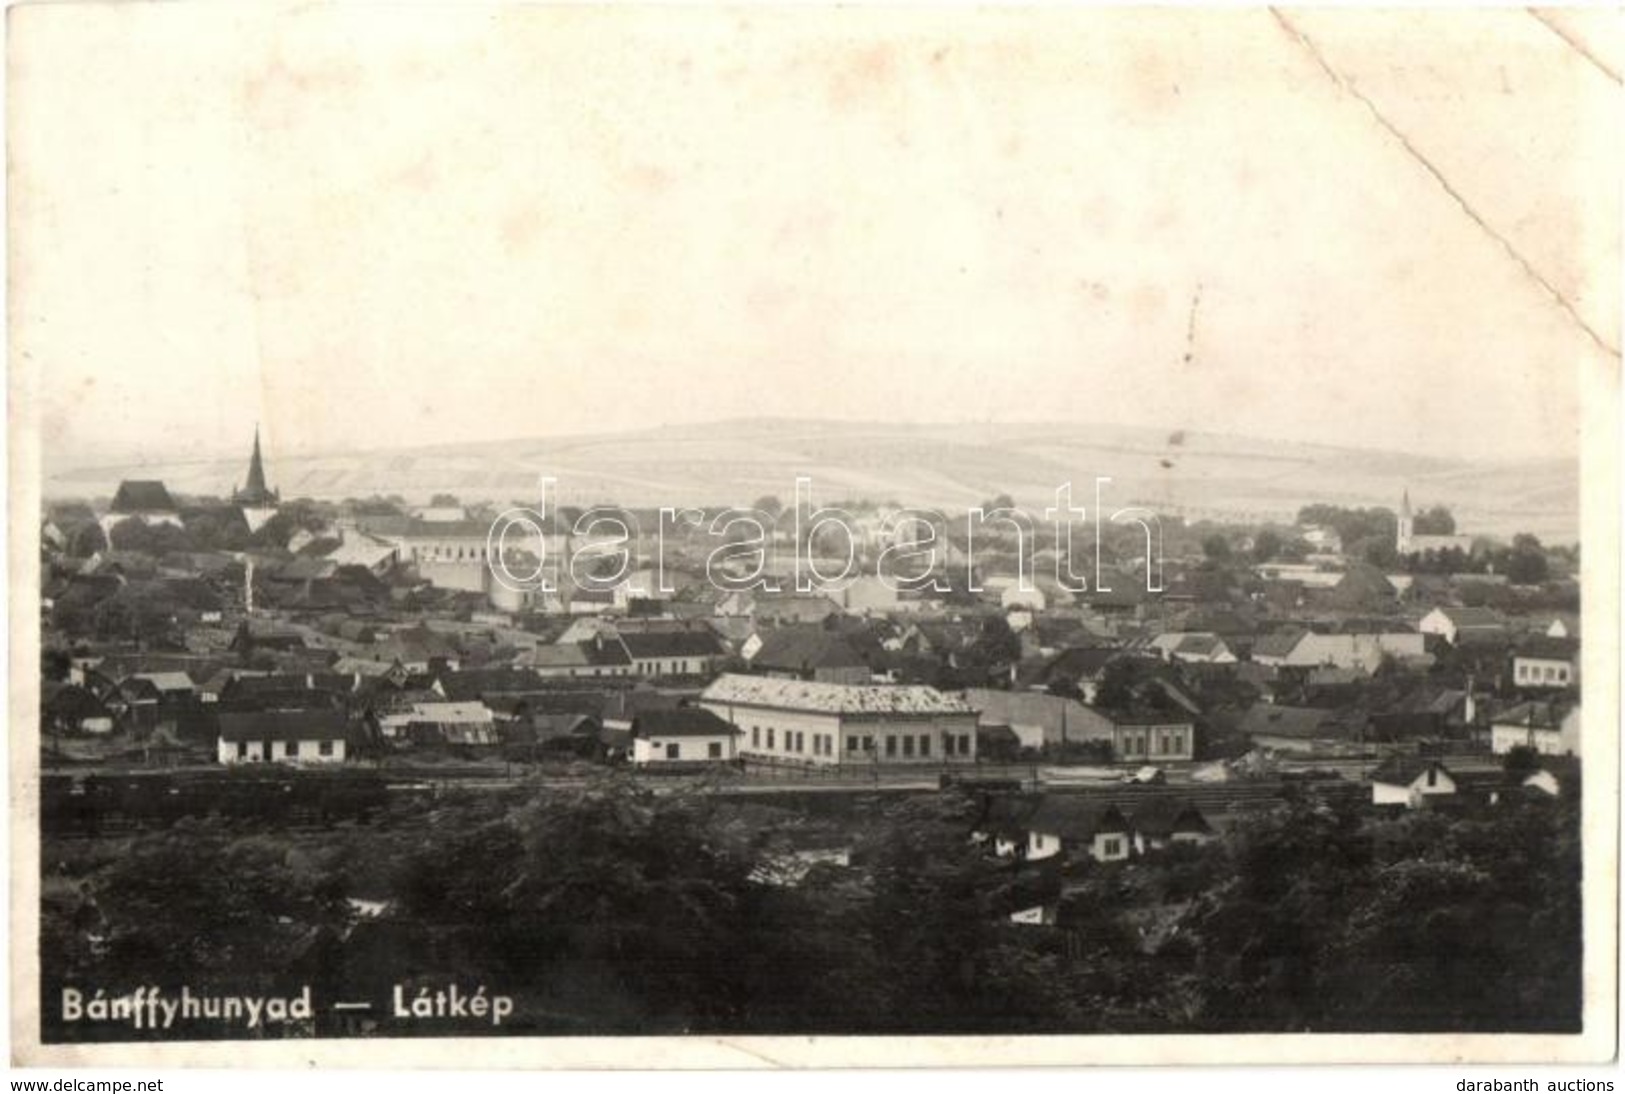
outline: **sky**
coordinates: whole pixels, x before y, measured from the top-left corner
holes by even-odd
[[[257,421],[273,454],[561,435],[760,416],[908,422],[1073,421],[1195,429],[1482,459],[1574,455],[1586,382],[1618,376],[1620,281],[1619,14],[1473,11],[743,9],[177,5],[29,5],[10,12],[12,360],[21,405],[36,410],[47,468],[242,452]]]

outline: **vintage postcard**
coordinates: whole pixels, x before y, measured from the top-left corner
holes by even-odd
[[[1612,10],[179,3],[23,3],[8,11],[12,1060],[29,1065],[699,1067],[1607,1061],[1616,1052],[1621,17]]]

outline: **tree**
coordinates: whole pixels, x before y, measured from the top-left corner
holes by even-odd
[[[1413,517],[1413,530],[1416,534],[1427,535],[1453,535],[1456,531],[1456,522],[1450,510],[1442,505],[1435,505]]]
[[[1203,539],[1201,547],[1205,558],[1210,562],[1218,564],[1228,562],[1231,558],[1232,553],[1230,545],[1227,539],[1221,535],[1213,534]]]
[[[430,506],[436,508],[456,508],[461,506],[461,503],[455,495],[448,493],[436,493],[431,496]]]
[[[1393,533],[1377,533],[1355,540],[1345,540],[1345,556],[1384,569],[1390,568],[1397,562],[1398,556],[1396,541]]]
[[[1022,643],[1003,616],[993,615],[987,617],[975,642],[969,651],[972,662],[978,665],[995,668],[1010,665],[1020,660]]]
[[[752,505],[753,509],[767,514],[775,518],[782,513],[784,508],[782,502],[777,496],[769,494],[758,498]]]
[[[1093,706],[1107,710],[1125,710],[1132,705],[1137,675],[1135,667],[1129,659],[1119,658],[1106,663],[1101,673],[1101,679],[1096,689]]]
[[[71,558],[88,558],[108,548],[108,541],[99,524],[88,522],[73,529],[67,537],[66,552]]]
[[[1509,777],[1520,780],[1538,769],[1540,762],[1539,752],[1528,745],[1516,745],[1505,754],[1503,760],[1503,770]]]
[[[1535,585],[1545,580],[1549,573],[1549,566],[1545,551],[1538,538],[1530,534],[1524,533],[1515,536],[1510,550],[1503,560],[1504,570],[1509,582],[1516,585]]]
[[[1267,528],[1260,531],[1254,538],[1252,553],[1254,561],[1258,563],[1269,562],[1279,554],[1283,546],[1283,542],[1281,536],[1272,530]]]
[[[111,546],[118,550],[138,551],[160,556],[176,552],[188,552],[197,549],[197,543],[185,528],[162,522],[149,524],[139,518],[128,518],[113,526],[110,535]]]

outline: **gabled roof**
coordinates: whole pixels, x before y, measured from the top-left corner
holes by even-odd
[[[1028,830],[1059,836],[1064,840],[1083,842],[1090,841],[1099,833],[1128,833],[1129,826],[1121,811],[1115,806],[1087,796],[1050,794],[1044,797],[1028,822]]]
[[[599,667],[624,667],[630,665],[631,659],[622,640],[613,638],[537,646],[516,658],[515,664],[522,667],[543,668]]]
[[[1165,838],[1176,833],[1190,833],[1211,834],[1213,830],[1201,810],[1189,801],[1159,795],[1146,800],[1135,807],[1132,812],[1132,825],[1135,830],[1145,835],[1157,838]]]
[[[1302,640],[1307,632],[1299,630],[1293,630],[1262,635],[1253,643],[1252,656],[1255,660],[1262,656],[1282,658],[1288,657]]]
[[[645,632],[623,631],[619,638],[633,659],[712,657],[724,653],[716,633],[708,628]]]
[[[1341,737],[1346,735],[1346,730],[1334,712],[1322,709],[1257,702],[1247,710],[1237,728],[1240,732],[1248,734],[1306,739],[1326,737]]]
[[[1453,606],[1437,609],[1445,615],[1457,629],[1470,628],[1499,628],[1504,625],[1504,621],[1498,612],[1490,608],[1482,607]]]
[[[1069,647],[1060,651],[1045,666],[1041,675],[1047,682],[1058,679],[1079,680],[1095,680],[1100,676],[1107,664],[1125,654],[1119,647]]]
[[[1432,768],[1436,768],[1444,775],[1454,781],[1454,778],[1445,766],[1437,760],[1419,756],[1395,755],[1390,757],[1371,774],[1371,782],[1386,785],[1408,787]]]
[[[981,816],[975,824],[975,830],[990,835],[1011,838],[1024,836],[1030,830],[1030,821],[1043,800],[1037,796],[1025,795],[996,794],[984,796]]]
[[[1069,727],[1081,736],[1092,730],[1099,732],[1108,730],[1112,722],[1108,715],[1073,698],[1053,695],[1046,692],[987,689],[966,689],[966,703],[981,714],[980,721],[983,725],[1036,726],[1043,728],[1047,735],[1059,734],[1063,728]]]
[[[482,669],[465,669],[458,671],[444,671],[437,674],[437,678],[448,699],[457,700],[490,699],[495,696],[527,692],[541,686],[541,677],[537,673],[517,667],[499,667]]]
[[[192,679],[187,673],[178,671],[162,671],[131,674],[133,679],[138,678],[151,682],[161,694],[193,691],[195,686]]]
[[[158,480],[124,480],[119,486],[110,507],[111,512],[123,514],[147,512],[175,512],[177,507],[163,482]]]
[[[666,710],[648,710],[638,714],[632,720],[632,736],[641,738],[664,737],[705,737],[732,736],[742,732],[732,724],[709,710],[698,707],[680,707]]]
[[[1521,703],[1492,717],[1491,722],[1493,726],[1512,726],[1541,729],[1559,729],[1572,708],[1571,704],[1555,701],[1536,700]]]
[[[851,643],[843,635],[831,633],[818,625],[795,625],[762,632],[762,646],[751,660],[753,668],[793,672],[810,672],[819,669],[848,668],[867,668],[866,663]]]
[[[1543,636],[1536,636],[1520,643],[1514,652],[1519,657],[1566,661],[1571,661],[1577,656],[1579,649],[1579,642],[1570,638],[1558,638]]]
[[[347,739],[349,735],[346,717],[341,710],[313,709],[312,710],[223,713],[219,714],[219,737],[227,741],[304,740]]]
[[[492,721],[492,711],[481,701],[443,701],[429,700],[413,702],[410,713],[413,720],[421,723],[444,724],[485,724]]]

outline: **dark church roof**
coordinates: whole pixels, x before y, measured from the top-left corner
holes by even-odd
[[[163,482],[156,480],[124,480],[120,484],[111,505],[111,511],[122,514],[152,512],[175,512],[176,506]]]
[[[252,506],[275,505],[279,499],[278,494],[267,487],[262,459],[258,429],[256,428],[247,481],[243,488],[235,493],[234,500],[241,504]]]

